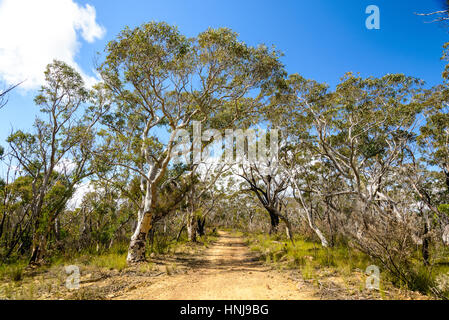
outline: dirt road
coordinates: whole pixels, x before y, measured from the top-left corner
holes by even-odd
[[[204,255],[195,258],[191,263],[194,267],[185,274],[163,275],[148,286],[140,287],[116,298],[117,299],[139,299],[200,300],[233,299],[237,300],[286,299],[296,300],[307,299],[315,299],[312,290],[303,286],[299,288],[296,282],[288,278],[288,276],[263,266],[244,244],[243,239],[226,232],[220,231],[220,239],[205,251]]]

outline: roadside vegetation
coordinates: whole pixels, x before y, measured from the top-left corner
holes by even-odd
[[[284,235],[270,236],[264,233],[244,233],[247,243],[251,250],[255,252],[263,263],[282,270],[296,271],[306,282],[312,284],[322,291],[322,295],[337,298],[340,293],[342,298],[387,299],[431,299],[436,298],[433,288],[438,287],[442,289],[440,298],[449,299],[449,291],[444,291],[449,271],[449,251],[446,251],[439,261],[431,268],[431,272],[427,269],[423,270],[418,262],[413,267],[413,290],[409,289],[410,283],[400,283],[394,275],[382,269],[379,278],[379,289],[367,289],[366,280],[372,274],[366,270],[370,265],[378,265],[379,262],[353,247],[349,246],[345,243],[329,248],[322,247],[316,239],[308,239],[298,235],[294,239],[294,244]],[[419,250],[417,249],[416,258],[419,262]]]
[[[159,237],[155,242],[152,250],[148,252],[147,257],[148,261],[135,266],[129,266],[126,261],[128,243],[118,243],[111,248],[105,249],[90,248],[79,252],[67,252],[54,257],[44,265],[30,267],[25,259],[0,265],[0,297],[4,299],[73,299],[77,300],[88,299],[100,300],[113,298],[115,296],[149,283],[153,278],[164,274],[171,275],[184,271],[183,267],[176,265],[176,259],[199,254],[217,240],[217,234],[212,232],[200,237],[194,244],[188,241],[187,234],[183,234],[177,242],[169,237]],[[78,267],[80,272],[80,289],[67,289],[67,280],[70,274],[66,272],[66,267],[72,265]]]

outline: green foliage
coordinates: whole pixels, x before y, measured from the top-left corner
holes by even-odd
[[[151,239],[153,240],[151,244],[151,252],[158,254],[165,254],[169,253],[172,248],[177,245],[176,241],[173,238],[168,235],[160,234],[161,235],[155,234],[153,238]]]
[[[449,204],[441,204],[438,206],[438,210],[443,213],[447,215],[448,217],[449,215]]]
[[[20,130],[12,133],[7,140],[13,157],[24,174],[11,184],[12,201],[8,201],[8,217],[13,216],[12,212],[17,213],[18,217],[14,223],[20,220],[21,228],[14,228],[22,232],[1,233],[14,239],[4,239],[4,243],[12,246],[4,251],[10,256],[20,241],[22,253],[33,251],[31,262],[44,259],[45,252],[52,241],[51,234],[58,217],[66,208],[66,204],[72,196],[78,183],[95,173],[90,166],[93,157],[92,153],[96,137],[94,126],[103,110],[103,105],[97,104],[95,108],[87,108],[86,104],[93,95],[85,88],[81,75],[64,62],[55,60],[47,66],[45,73],[45,81],[34,101],[39,108],[42,116],[36,118],[32,132],[24,132]],[[24,239],[32,237],[31,244]],[[11,197],[4,195],[5,199]]]

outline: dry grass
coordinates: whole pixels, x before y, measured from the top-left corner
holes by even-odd
[[[258,253],[265,263],[275,268],[290,270],[292,276],[295,280],[314,285],[318,290],[321,299],[427,299],[431,298],[406,289],[393,286],[386,273],[382,272],[380,276],[381,281],[379,290],[370,290],[366,288],[366,277],[365,270],[370,265],[375,264],[369,257],[361,252],[346,246],[330,248],[324,248],[319,244],[307,241],[297,236],[295,240],[295,245],[281,236],[271,237],[265,234],[252,235],[246,234],[247,243],[253,251]]]

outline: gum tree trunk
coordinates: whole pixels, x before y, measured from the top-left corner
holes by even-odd
[[[274,217],[272,218],[272,222],[273,224],[273,220],[276,224],[276,231],[278,227],[281,219],[285,224],[286,230],[286,234],[289,240],[294,244],[293,233],[291,225],[289,220],[287,216],[282,214],[279,210],[268,207],[267,210],[270,214],[270,217]]]
[[[270,223],[270,228],[269,235],[276,234],[278,229],[279,223],[279,217],[275,214],[269,211],[271,225]]]
[[[198,217],[197,222],[197,232],[199,236],[204,236],[205,234],[205,227],[206,219],[207,218],[203,217],[204,218]]]
[[[305,215],[309,226],[315,233],[318,237],[320,240],[322,246],[325,247],[329,247],[329,244],[326,238],[319,228],[315,225],[312,215],[312,212],[313,208],[308,208],[302,196],[300,189],[297,184],[295,180],[293,180],[294,184],[298,191],[297,196],[295,196],[296,201],[302,206],[305,212]]]
[[[173,128],[164,157],[158,160],[158,164],[152,164],[148,171],[148,175],[144,178],[145,182],[141,182],[141,190],[146,192],[143,201],[143,210],[138,212],[138,220],[136,229],[131,238],[127,258],[127,262],[130,264],[146,261],[146,242],[148,234],[152,228],[153,215],[158,197],[157,190],[158,184],[165,173],[170,159],[177,128]],[[145,142],[142,145],[142,152],[143,158],[147,158],[147,148]],[[143,140],[145,140],[148,132],[147,130],[143,135]]]
[[[442,240],[445,245],[448,246],[449,246],[449,225],[446,225],[443,230]]]
[[[424,213],[424,225],[422,249],[422,256],[424,264],[424,265],[428,266],[429,265],[430,255],[430,249],[429,251],[430,243],[430,233],[429,235],[430,227],[430,223],[428,213]]]
[[[143,203],[143,210],[138,212],[138,220],[136,228],[134,234],[132,235],[128,251],[127,262],[130,264],[146,261],[146,247],[147,237],[152,227],[153,214],[154,208],[154,203],[156,196],[155,189],[155,185],[147,182],[146,192]]]
[[[187,226],[188,240],[192,242],[196,242],[196,227],[194,215],[193,213],[190,213],[188,219]]]
[[[151,229],[152,225],[152,216],[151,212],[145,212],[142,217],[139,221],[135,231],[131,239],[127,257],[127,263],[136,263],[146,261],[146,242],[148,234]]]
[[[315,233],[317,235],[320,240],[322,246],[325,247],[330,247],[326,238],[319,228],[315,226],[313,219],[309,210],[306,210],[306,214],[309,226]]]

